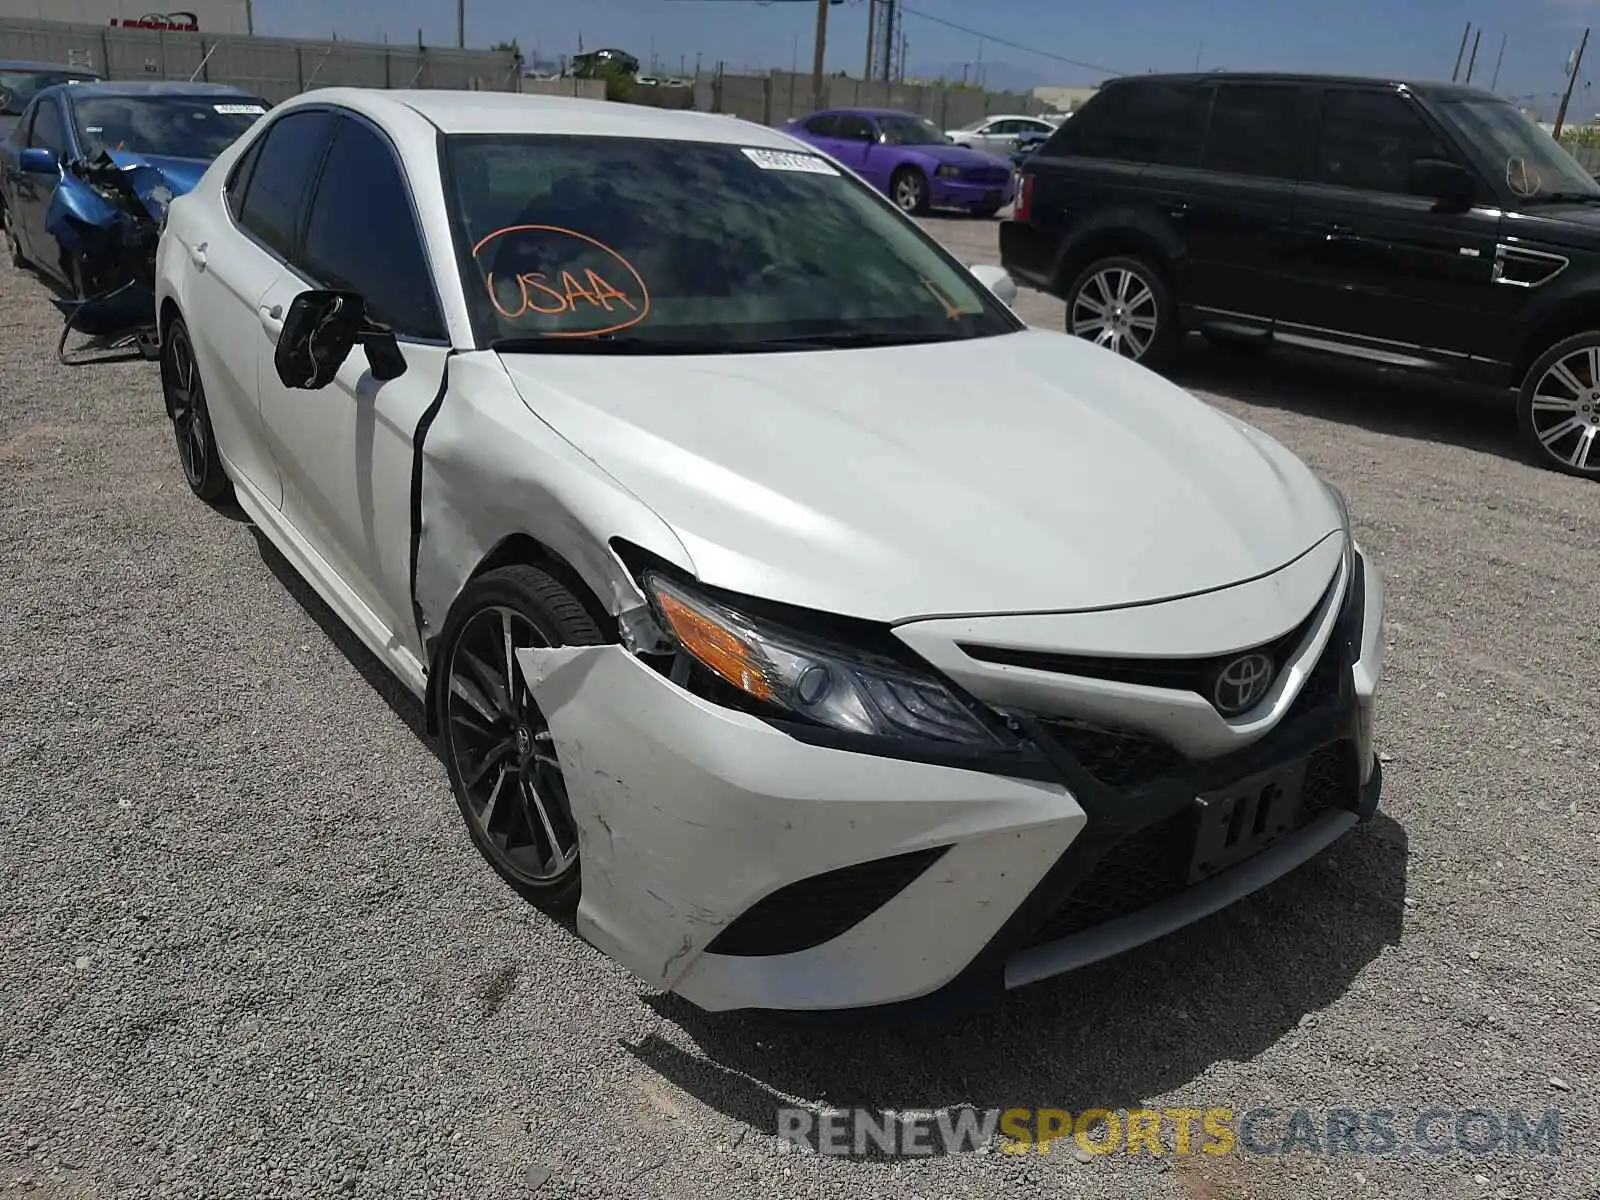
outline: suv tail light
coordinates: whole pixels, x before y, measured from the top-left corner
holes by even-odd
[[[1017,221],[1027,221],[1030,216],[1034,178],[1033,174],[1023,174],[1014,205],[1013,219]]]

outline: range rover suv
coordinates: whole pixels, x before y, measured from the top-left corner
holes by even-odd
[[[1569,473],[1600,480],[1600,187],[1555,140],[1502,98],[1468,87],[1353,78],[1215,73],[1114,79],[1027,161],[1013,218],[1001,224],[1002,262],[1017,280],[1065,299],[1067,330],[1157,369],[1170,360],[1187,330],[1234,346],[1278,342],[1514,388],[1523,436],[1541,463]]]

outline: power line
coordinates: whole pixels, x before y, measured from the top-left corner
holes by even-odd
[[[899,6],[901,11],[931,22],[987,41],[1070,65],[1114,76],[1127,73],[1103,65],[1085,62],[1042,50],[938,17],[921,11],[901,2]]]

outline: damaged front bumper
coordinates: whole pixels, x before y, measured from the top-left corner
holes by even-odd
[[[165,174],[136,155],[109,150],[91,159],[76,159],[63,164],[61,180],[45,213],[45,230],[59,246],[77,296],[53,300],[72,328],[97,337],[136,332],[154,324],[155,254],[173,190]]]
[[[714,1011],[748,1008],[803,1010],[875,1007],[965,990],[1022,986],[1127,950],[1199,919],[1287,873],[1376,811],[1381,784],[1372,744],[1372,707],[1380,666],[1382,590],[1375,570],[1356,585],[1340,638],[1330,639],[1318,689],[1257,744],[1131,789],[1101,785],[1052,742],[1053,778],[1030,778],[853,752],[800,741],[756,717],[717,706],[678,687],[621,646],[522,650],[518,659],[556,743],[579,836],[583,878],[578,931],[647,982]],[[1305,794],[1293,824],[1229,867],[1197,883],[1183,879],[1199,796],[1287,764],[1305,764]],[[1161,884],[1153,872],[1176,853],[1176,877]]]

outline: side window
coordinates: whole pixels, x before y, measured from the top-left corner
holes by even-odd
[[[1322,108],[1322,128],[1312,174],[1315,181],[1346,187],[1401,194],[1406,193],[1411,165],[1420,158],[1456,160],[1453,154],[1409,101],[1396,93],[1359,90],[1331,90],[1324,93]]]
[[[64,129],[57,104],[53,101],[45,101],[38,104],[28,143],[30,147],[39,147],[51,149],[59,155],[64,155],[66,148]]]
[[[363,122],[343,117],[338,121],[331,151],[312,200],[304,247],[296,265],[314,281],[326,287],[362,293],[372,319],[390,326],[400,335],[440,339],[445,336],[432,284],[432,274],[399,163],[388,142]]]
[[[838,118],[831,115],[823,115],[812,118],[806,123],[805,128],[811,133],[817,136],[831,138],[836,136]]]
[[[876,141],[876,132],[870,120],[863,116],[846,114],[838,117],[837,131],[834,136],[842,140],[862,142]]]
[[[226,202],[235,220],[240,220],[251,175],[262,150],[265,137],[256,139],[235,164],[225,187]]]
[[[990,125],[985,132],[989,134],[1004,136],[1013,136],[1024,131],[1022,122],[1011,120],[1003,120]]]
[[[1198,167],[1211,89],[1198,83],[1132,82],[1103,90],[1051,136],[1043,153],[1067,153],[1124,162]]]
[[[1093,96],[1071,120],[1063,124],[1049,140],[1041,152],[1047,155],[1061,155],[1097,158],[1117,158],[1122,134],[1128,126],[1133,92],[1138,85],[1122,84],[1103,88]]]
[[[1299,88],[1278,84],[1222,84],[1216,91],[1201,165],[1207,170],[1292,180],[1298,177],[1304,140]]]
[[[326,111],[292,112],[276,120],[260,139],[260,146],[239,222],[278,255],[288,259],[292,253],[300,219],[331,130],[332,118]]]

